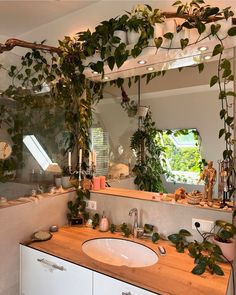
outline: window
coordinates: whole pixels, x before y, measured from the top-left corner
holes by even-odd
[[[93,127],[95,128],[91,128],[91,137],[92,147],[96,152],[96,174],[101,175],[106,175],[108,174],[109,160],[109,135],[107,131],[105,131],[100,127]]]
[[[172,181],[182,183],[197,184],[201,170],[202,157],[200,151],[200,137],[198,131],[195,129],[182,129],[180,130],[168,130],[161,132],[160,138],[161,144],[165,147],[166,167],[167,172],[166,179],[168,182]]]

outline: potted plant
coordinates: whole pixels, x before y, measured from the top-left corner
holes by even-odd
[[[71,175],[69,171],[69,167],[63,167],[62,172],[62,177],[61,179],[62,187],[66,189],[71,187],[72,186],[70,182],[70,179]]]
[[[127,44],[127,24],[128,16],[126,15],[124,15],[117,19],[117,20],[115,24],[114,25],[114,31],[113,35],[114,37],[118,37],[120,39],[119,43],[122,43]]]
[[[234,259],[235,253],[235,241],[234,237],[236,234],[236,227],[231,223],[221,220],[217,220],[215,223],[216,232],[213,237],[213,242],[218,245],[221,249],[223,254],[223,257],[227,259],[225,260],[231,261]]]

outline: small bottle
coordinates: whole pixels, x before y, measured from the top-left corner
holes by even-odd
[[[109,222],[106,216],[105,215],[104,210],[103,213],[99,226],[99,230],[103,232],[107,232],[109,229]]]

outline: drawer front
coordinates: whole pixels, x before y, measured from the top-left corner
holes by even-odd
[[[153,293],[123,282],[98,273],[94,272],[94,291],[93,295],[155,295],[158,293]]]
[[[21,283],[20,288],[20,295],[73,295],[92,295],[92,271],[47,254],[21,245],[21,270],[20,279]]]

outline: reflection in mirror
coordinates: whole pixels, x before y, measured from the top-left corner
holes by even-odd
[[[218,161],[222,159],[222,152],[224,149],[224,140],[219,138],[219,132],[222,123],[219,117],[220,107],[220,102],[218,99],[218,91],[217,87],[210,88],[209,82],[216,69],[217,65],[214,61],[206,64],[203,72],[199,74],[198,70],[194,67],[183,68],[181,72],[178,69],[170,70],[162,77],[158,77],[146,84],[145,78],[141,82],[141,104],[150,108],[152,119],[155,122],[157,130],[162,131],[164,136],[166,130],[184,130],[189,129],[198,131],[198,142],[191,141],[192,145],[198,144],[197,150],[200,149],[200,154],[196,154],[196,150],[191,153],[194,158],[195,163],[193,165],[194,179],[191,184],[189,175],[183,182],[175,176],[172,182],[167,181],[162,174],[162,180],[165,192],[172,193],[179,187],[184,187],[187,192],[195,190],[204,191],[204,182],[197,183],[200,177],[199,164],[204,158],[206,162],[212,159],[214,167],[217,169],[217,176],[219,173]],[[110,185],[115,187],[138,188],[134,183],[135,176],[132,170],[139,159],[137,157],[130,147],[132,136],[138,128],[138,117],[128,113],[126,108],[121,106],[121,100],[122,94],[119,89],[110,86],[105,88],[105,97],[97,106],[98,112],[97,116],[102,127],[109,133],[110,151],[112,155],[112,159],[110,159],[110,166],[118,165],[129,171],[128,177],[125,177],[122,168],[118,173],[114,173],[114,168],[109,170]],[[124,90],[131,99],[138,104],[138,88],[137,83],[128,88],[128,78],[124,86]],[[214,186],[214,198],[218,197],[218,178]],[[174,157],[168,150],[169,164],[175,161]],[[125,151],[120,155],[117,151],[121,145]],[[231,106],[230,111],[233,112],[232,106],[233,100],[231,100]],[[204,166],[200,165],[202,170]]]
[[[18,103],[16,99],[21,97],[21,92],[16,93],[16,97],[9,97],[6,95],[0,97],[0,111],[1,115],[0,132],[0,163],[1,167],[0,180],[0,196],[11,200],[20,197],[29,196],[49,191],[54,184],[54,177],[62,176],[62,168],[68,165],[68,151],[70,150],[73,140],[73,135],[67,127],[65,123],[65,114],[66,110],[61,102],[57,103],[52,103],[48,86],[44,83],[40,91],[30,92],[28,96],[22,92],[22,99],[24,103]],[[0,54],[0,64],[3,64],[6,69],[10,69],[12,64],[19,65],[21,62],[21,57],[11,52]],[[0,90],[4,91],[8,88],[12,80],[7,71],[1,70]]]

